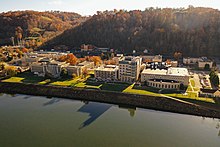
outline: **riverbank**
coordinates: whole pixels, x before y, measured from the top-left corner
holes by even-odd
[[[158,97],[142,95],[122,93],[118,92],[114,92],[95,90],[84,89],[67,87],[56,86],[46,85],[28,84],[24,83],[16,83],[0,82],[0,93],[19,94],[35,95],[39,96],[56,97],[72,99],[87,101],[91,101],[121,105],[128,105],[134,107],[138,107],[157,110],[173,112],[177,113],[194,115],[199,116],[215,118],[220,118],[220,114],[218,111],[209,109],[205,107],[193,104],[188,103],[184,103],[176,100],[163,97]]]

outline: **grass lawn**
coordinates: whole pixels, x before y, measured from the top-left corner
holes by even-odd
[[[161,94],[156,93],[145,90],[133,89],[133,88],[135,84],[133,84],[131,85],[124,90],[123,91],[124,93],[139,94],[143,95],[156,96],[160,96],[161,98]]]
[[[27,83],[37,83],[45,80],[45,78],[43,77],[38,77],[38,76],[31,73],[32,72],[27,71],[27,72],[20,73],[13,77],[11,77],[7,79],[3,80],[3,82],[12,82]]]
[[[114,84],[108,83],[103,83],[101,87],[100,86],[101,90],[114,91],[121,92],[125,90],[129,85],[130,84],[124,84],[112,83]]]
[[[24,80],[24,78],[18,77],[11,77],[11,78],[3,80],[1,81],[4,82],[9,82],[22,83],[22,80]]]
[[[195,86],[195,81],[192,79],[190,79],[191,84],[194,88]]]
[[[102,84],[97,86],[91,85],[87,85],[86,83],[82,82],[75,84],[74,87],[81,88],[94,89],[101,89],[99,88],[103,85]]]
[[[52,85],[63,86],[69,86],[74,85],[80,82],[83,82],[85,80],[80,78],[81,77],[77,77],[72,79],[60,80],[49,83]]]
[[[195,93],[191,92],[192,93],[188,93],[188,95],[179,94],[175,93],[171,94],[166,94],[164,95],[176,98],[179,98],[183,100],[189,99],[194,100],[202,101],[210,103],[214,103],[216,102],[212,99],[214,98],[207,98],[201,97],[197,97]]]

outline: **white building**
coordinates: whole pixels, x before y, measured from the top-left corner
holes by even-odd
[[[163,60],[162,55],[156,55],[154,56],[142,56],[143,61],[150,62],[162,62],[162,58]]]
[[[64,62],[59,62],[52,60],[51,61],[45,62],[35,62],[30,65],[31,72],[33,72],[33,73],[38,75],[39,76],[43,76],[43,77],[47,75],[48,76],[55,78],[61,77],[60,76],[63,66],[64,67],[68,65]]]
[[[185,57],[187,58],[183,58],[183,64],[187,65],[198,64],[198,62],[202,60],[201,58],[195,58]]]
[[[113,81],[118,80],[119,71],[119,67],[115,65],[104,65],[106,66],[101,66],[99,67],[94,70],[94,74],[95,78],[105,80],[111,80]]]
[[[119,80],[125,82],[136,82],[134,81],[138,80],[140,72],[142,59],[141,57],[136,57],[128,56],[123,59],[125,60],[119,61]]]
[[[83,72],[84,69],[87,69],[89,71],[93,70],[94,66],[94,62],[85,61],[81,63],[79,63],[79,64],[74,66],[70,65],[66,67],[68,75],[72,76],[74,74],[77,76],[81,76]]]
[[[209,67],[210,68],[212,68],[213,63],[214,62],[210,61],[206,60],[208,61],[200,61],[198,62],[198,66],[200,69],[204,69],[207,64]]]
[[[189,74],[187,69],[185,68],[175,68],[171,67],[166,70],[165,69],[159,70],[161,69],[144,69],[142,73],[141,74],[141,81],[142,83],[146,83],[149,86],[158,88],[169,89],[179,89],[181,84],[187,86],[189,82]]]

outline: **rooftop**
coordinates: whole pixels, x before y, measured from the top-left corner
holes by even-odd
[[[95,70],[102,71],[114,71],[118,69],[118,66],[112,65],[107,65],[105,66],[101,66],[95,69]]]
[[[175,68],[171,67],[166,70],[164,69],[159,70],[161,69],[144,69],[142,73],[148,74],[163,75],[167,75],[182,76],[189,76],[188,70],[185,68]]]
[[[178,68],[170,67],[172,68],[168,68],[167,73],[167,74],[172,75],[185,76],[189,76],[188,69],[186,68]]]

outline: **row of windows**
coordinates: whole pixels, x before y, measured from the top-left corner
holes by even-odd
[[[157,83],[153,83],[149,82],[148,85],[149,86],[160,88],[169,89],[177,89],[181,86],[178,84],[166,84],[162,83],[164,84]]]

